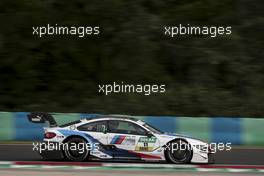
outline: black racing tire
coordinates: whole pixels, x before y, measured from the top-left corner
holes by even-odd
[[[172,141],[167,144],[168,147],[165,148],[165,157],[167,161],[167,162],[177,164],[187,164],[191,162],[193,155],[193,151],[190,144],[185,140],[183,139],[177,139],[173,141]],[[180,147],[178,146],[183,145]]]
[[[71,137],[73,138],[69,138],[64,144],[67,144],[64,146],[66,146],[63,152],[65,159],[69,160],[70,161],[79,162],[83,161],[88,160],[90,155],[90,151],[86,149],[86,146],[87,142],[84,138],[78,137]],[[77,147],[78,145],[82,147],[84,148],[79,148]]]

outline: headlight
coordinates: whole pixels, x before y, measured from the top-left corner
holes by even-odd
[[[206,153],[210,151],[210,148],[208,144],[203,144],[205,145],[195,145],[196,148],[202,152],[206,152]]]

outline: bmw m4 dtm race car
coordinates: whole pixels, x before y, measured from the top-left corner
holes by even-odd
[[[45,150],[38,150],[42,157],[47,159],[50,157],[58,156],[61,158],[72,161],[84,161],[97,159],[104,160],[145,160],[166,161],[170,163],[212,163],[213,160],[209,145],[207,143],[200,140],[175,134],[168,134],[164,133],[152,126],[138,119],[129,116],[113,115],[99,115],[94,118],[83,119],[58,126],[51,114],[45,113],[30,113],[28,116],[29,121],[35,123],[44,123],[49,122],[49,127],[44,127],[44,140],[42,144],[49,145],[44,147]]]

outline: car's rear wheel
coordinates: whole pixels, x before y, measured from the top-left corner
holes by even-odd
[[[167,144],[167,146],[165,150],[165,155],[168,162],[179,164],[184,163],[190,163],[191,159],[192,159],[193,153],[192,149],[190,145],[186,140],[182,139],[177,139]]]
[[[90,152],[87,148],[86,146],[87,143],[85,139],[77,137],[73,137],[73,138],[68,139],[65,146],[64,153],[65,158],[71,161],[83,161],[88,159],[89,157]]]

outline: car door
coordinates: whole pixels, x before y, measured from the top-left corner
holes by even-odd
[[[156,145],[158,145],[158,141],[156,137],[152,136],[149,135],[148,131],[143,128],[140,126],[132,122],[123,120],[112,120],[108,122],[108,144],[114,145],[118,148],[125,149],[125,150],[138,151],[150,152],[154,150]]]
[[[78,128],[79,131],[82,131],[93,137],[93,138],[97,140],[103,144],[107,144],[108,140],[107,142],[107,134],[105,133],[107,128],[107,121],[103,120],[101,121],[90,122],[80,126]]]

